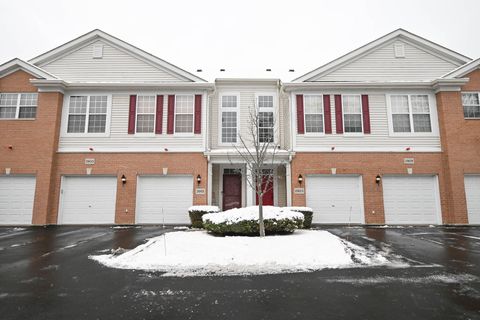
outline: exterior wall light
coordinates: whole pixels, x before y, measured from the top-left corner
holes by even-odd
[[[379,175],[377,175],[375,179],[376,184],[379,185],[381,181],[381,176]]]
[[[301,185],[303,181],[303,176],[300,174],[299,173],[298,179],[298,183]]]
[[[201,178],[200,174],[198,174],[196,180],[197,180],[197,184],[200,184],[201,182]]]
[[[121,180],[121,181],[123,185],[126,184],[127,180],[125,175],[122,175]]]

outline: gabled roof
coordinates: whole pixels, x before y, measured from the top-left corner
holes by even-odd
[[[459,65],[469,62],[471,59],[447,48],[402,29],[398,29],[371,42],[340,57],[306,74],[293,80],[292,82],[300,82],[307,81],[314,77],[317,77],[323,74],[326,74],[339,67],[345,65],[385,44],[390,41],[397,38],[406,40],[426,49],[428,51],[438,55]]]
[[[457,78],[462,77],[471,72],[479,68],[480,68],[480,58],[478,58],[478,59],[470,61],[470,62],[463,65],[442,76],[442,78]]]
[[[2,77],[12,73],[19,70],[22,70],[38,78],[49,79],[49,80],[58,78],[36,66],[17,58],[15,58],[1,65],[0,66],[0,77]]]
[[[30,60],[29,62],[36,65],[43,65],[58,58],[59,57],[97,39],[102,39],[115,45],[125,50],[135,56],[145,60],[154,65],[156,65],[162,69],[166,69],[189,81],[196,82],[206,82],[205,80],[190,73],[145,51],[98,29],[96,29],[53,49]]]

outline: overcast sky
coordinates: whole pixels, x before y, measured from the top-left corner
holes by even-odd
[[[95,0],[60,1],[46,0],[0,0],[0,64],[15,57],[27,60],[92,30],[98,28],[178,66],[205,78],[232,76],[281,76],[283,80],[291,80],[360,46],[398,28],[405,29],[472,58],[480,58],[480,0],[391,0],[311,1],[300,0],[282,1],[240,0],[236,1],[190,0],[153,1],[139,0],[132,1],[118,0],[109,1]],[[222,74],[217,71],[223,67],[229,72]],[[270,74],[263,72],[267,67],[273,69]],[[204,69],[204,73],[195,73],[198,68]],[[287,73],[290,68],[295,69],[295,73]]]

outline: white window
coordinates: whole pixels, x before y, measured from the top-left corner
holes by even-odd
[[[462,101],[464,112],[464,117],[467,118],[480,118],[480,104],[479,93],[462,93]]]
[[[362,112],[361,99],[360,95],[344,95],[342,98],[343,113],[344,131],[346,133],[363,133],[362,118]]]
[[[0,93],[0,119],[34,119],[36,116],[38,93]]]
[[[156,104],[156,96],[137,96],[136,129],[136,133],[153,133],[155,129]]]
[[[391,118],[394,133],[431,133],[432,129],[429,99],[428,95],[390,95]]]
[[[258,121],[259,133],[258,131],[259,142],[263,143],[266,142],[274,142],[274,115],[273,108],[274,104],[273,101],[274,97],[271,95],[257,95],[258,115]]]
[[[238,117],[238,96],[234,95],[225,95],[221,97],[221,143],[237,143]]]
[[[304,106],[305,128],[305,133],[323,133],[324,129],[323,110],[323,95],[304,95]]]
[[[68,108],[67,133],[105,133],[106,131],[107,116],[108,96],[98,95],[100,96],[70,96]]]
[[[175,133],[193,133],[194,121],[194,99],[193,95],[177,95],[175,101]]]

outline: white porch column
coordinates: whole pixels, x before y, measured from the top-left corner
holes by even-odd
[[[212,181],[213,175],[212,164],[209,160],[208,165],[208,171],[207,190],[207,197],[208,205],[211,205],[212,203]]]
[[[292,199],[291,186],[291,166],[290,162],[289,162],[285,164],[286,172],[286,184],[287,202],[287,206],[291,206]]]
[[[248,179],[247,183],[246,184],[246,206],[251,206],[256,205],[255,200],[254,194],[254,190],[253,189],[248,181],[251,181],[252,174],[250,169],[246,165],[246,179]]]

